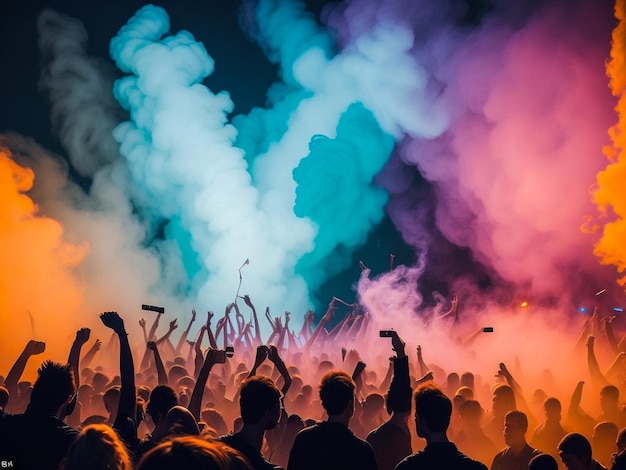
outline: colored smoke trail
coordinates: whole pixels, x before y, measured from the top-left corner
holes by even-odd
[[[33,187],[34,172],[29,168],[18,165],[7,148],[0,145],[0,253],[0,313],[0,343],[2,347],[3,365],[8,372],[7,365],[14,361],[30,339],[47,341],[46,357],[61,361],[66,359],[69,350],[67,338],[73,334],[72,328],[81,325],[79,316],[84,294],[81,284],[74,275],[73,270],[85,257],[89,249],[87,245],[75,245],[65,240],[63,227],[55,220],[40,214],[37,206],[26,193]],[[31,331],[30,314],[33,319],[34,331]]]
[[[147,208],[158,217],[176,220],[188,235],[201,270],[192,281],[197,289],[200,304],[218,309],[233,301],[237,285],[237,270],[243,259],[250,258],[251,266],[246,271],[242,293],[247,293],[261,305],[294,311],[304,311],[309,303],[306,284],[292,272],[296,261],[309,247],[313,229],[310,223],[260,200],[258,192],[252,185],[241,150],[232,147],[236,132],[225,117],[234,107],[227,93],[214,94],[198,82],[213,71],[213,62],[202,45],[196,42],[189,32],[163,37],[169,29],[169,20],[164,9],[148,5],[138,11],[111,42],[111,54],[122,72],[133,73],[115,83],[115,96],[129,112],[133,120],[117,127],[114,133],[129,164],[134,183],[145,193],[144,201],[152,201]],[[182,246],[190,241],[186,239],[179,242]]]
[[[625,151],[626,147],[626,93],[626,3],[622,0],[617,0],[615,7],[615,15],[619,22],[613,32],[612,38],[611,59],[607,64],[607,74],[610,80],[611,93],[619,99],[616,108],[618,116],[618,122],[609,131],[613,146],[605,147],[605,153],[611,163],[603,171],[598,174],[598,188],[594,195],[594,199],[604,214],[611,220],[604,225],[602,236],[596,245],[594,252],[600,259],[602,263],[615,265],[619,273],[623,273],[626,269],[626,250],[624,242],[626,238],[626,157]],[[620,284],[626,285],[626,276],[619,280]]]
[[[586,216],[593,211],[587,191],[602,163],[599,152],[605,140],[605,130],[610,119],[611,100],[600,72],[607,51],[609,18],[606,10],[588,2],[577,2],[575,6],[561,2],[553,2],[526,14],[527,20],[507,20],[507,11],[496,10],[483,18],[480,27],[463,31],[434,17],[430,24],[439,26],[426,41],[413,45],[415,60],[429,66],[428,71],[441,87],[441,101],[451,119],[450,126],[443,135],[434,139],[413,139],[402,143],[401,155],[406,164],[415,165],[426,179],[433,183],[437,198],[435,217],[437,228],[453,244],[470,248],[476,260],[493,270],[493,282],[499,278],[529,292],[542,295],[561,295],[563,289],[584,284],[588,276],[600,275],[591,253],[591,240],[578,229]],[[401,231],[415,237],[415,223],[405,214],[391,214]],[[366,8],[350,10],[356,16],[370,14]],[[417,213],[423,210],[423,202],[415,201]],[[387,180],[387,187],[394,193],[393,181]],[[425,233],[418,240],[428,240],[429,234]]]

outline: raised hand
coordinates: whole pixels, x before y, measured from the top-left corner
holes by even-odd
[[[193,323],[196,319],[196,313],[195,308],[192,308],[192,312],[191,323]]]
[[[45,342],[36,341],[34,340],[30,340],[27,344],[25,350],[29,355],[37,355],[43,353],[45,350]]]
[[[146,320],[143,318],[142,317],[139,321],[139,325],[143,328],[145,328],[146,324]]]
[[[253,305],[249,296],[247,294],[243,296],[243,299],[247,306],[251,308],[253,308]]]
[[[100,315],[100,318],[104,325],[110,328],[118,334],[126,334],[123,319],[119,316],[117,312],[113,311],[105,312]]]
[[[269,350],[268,346],[264,345],[259,345],[256,350],[255,364],[260,364],[267,358],[269,354]]]
[[[156,351],[157,349],[157,347],[156,342],[152,341],[148,341],[146,345],[148,349],[152,351]]]
[[[98,339],[96,339],[96,341],[93,346],[93,348],[97,351],[101,349],[102,345],[102,341]]]
[[[170,332],[174,330],[178,327],[177,323],[177,319],[175,319],[170,322],[169,327]]]
[[[268,353],[267,357],[268,357],[270,361],[275,362],[280,359],[279,353],[277,348],[275,345],[271,344],[268,349]]]
[[[91,330],[88,328],[82,328],[78,330],[77,331],[75,341],[77,343],[81,345],[85,344],[89,339]]]

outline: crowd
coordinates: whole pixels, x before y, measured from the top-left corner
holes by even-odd
[[[195,338],[189,339],[196,312],[174,345],[173,334],[178,325],[173,319],[164,335],[156,336],[163,312],[158,310],[148,331],[146,319],[139,320],[143,356],[137,366],[124,319],[114,311],[100,314],[101,322],[112,331],[107,346],[97,339],[85,353],[83,349],[92,336],[88,327],[77,330],[66,364],[45,360],[38,369],[36,381],[20,380],[30,359],[45,352],[46,343],[30,340],[0,384],[0,462],[2,468],[41,469],[280,469],[297,470],[312,469],[406,470],[415,469],[556,469],[626,469],[626,411],[619,397],[626,374],[626,341],[620,341],[610,318],[600,320],[597,312],[587,320],[580,340],[586,348],[587,368],[580,371],[581,379],[569,396],[559,397],[537,388],[530,398],[504,362],[498,365],[496,384],[489,387],[481,377],[469,371],[444,373],[435,363],[427,364],[419,345],[412,360],[398,331],[385,332],[390,338],[388,367],[382,378],[364,363],[356,350],[340,346],[357,337],[367,342],[378,331],[371,331],[368,315],[351,312],[330,330],[326,328],[336,307],[336,298],[314,328],[314,312],[307,313],[300,333],[289,328],[290,314],[275,319],[265,310],[273,333],[263,342],[256,309],[248,296],[242,296],[252,315],[247,323],[234,302],[217,322],[211,311]],[[603,374],[595,354],[595,337],[589,327],[593,323],[617,358]],[[597,394],[597,414],[586,412],[581,405],[584,383],[588,376]],[[444,317],[455,316],[456,301]],[[487,386],[490,404],[482,397]],[[532,405],[541,402],[542,414]],[[113,367],[109,357],[117,358]]]

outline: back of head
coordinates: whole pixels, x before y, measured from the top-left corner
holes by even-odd
[[[587,438],[581,434],[577,433],[569,433],[561,440],[558,446],[558,450],[562,453],[572,455],[581,460],[588,458],[591,459],[592,451],[591,445]]]
[[[135,470],[159,470],[182,469],[225,470],[253,470],[245,458],[237,451],[218,441],[208,441],[191,436],[177,437],[163,442],[145,454]]]
[[[445,432],[449,426],[452,409],[452,404],[449,398],[439,389],[433,386],[426,385],[417,389],[415,393],[415,412],[417,418],[423,420],[431,431],[438,432]]]
[[[466,400],[459,406],[459,413],[462,419],[472,422],[479,422],[482,415],[482,408],[480,404],[477,400]]]
[[[150,394],[149,400],[146,411],[151,417],[155,423],[158,421],[159,414],[165,417],[170,409],[177,405],[178,405],[178,398],[173,388],[167,385],[159,385],[154,388]]]
[[[343,371],[335,370],[331,370],[325,374],[321,379],[319,387],[319,394],[322,405],[329,416],[338,415],[342,413],[349,405],[354,403],[354,393],[356,386],[350,375]]]
[[[604,421],[597,424],[594,428],[592,438],[593,442],[604,442],[612,444],[616,442],[618,436],[619,430],[618,426],[614,422]]]
[[[623,452],[626,448],[626,428],[623,428],[619,433],[616,440],[616,445],[619,453]]]
[[[47,413],[57,411],[60,406],[67,402],[76,391],[73,373],[70,365],[57,363],[50,361],[45,361],[38,371],[38,377],[34,385],[29,404],[29,410]]]
[[[240,390],[240,406],[241,416],[244,424],[257,424],[263,417],[266,411],[270,411],[280,404],[281,392],[270,378],[263,376],[253,376],[243,381]]]
[[[101,424],[94,424],[85,427],[78,436],[70,448],[66,458],[62,466],[63,470],[80,470],[84,469],[97,470],[131,470],[131,461],[125,447],[113,429],[107,425]]]
[[[191,412],[186,408],[177,405],[171,408],[168,412],[166,418],[166,428],[171,435],[194,435],[196,436],[200,434],[200,430],[197,421]]]
[[[8,402],[9,398],[9,392],[7,388],[3,386],[0,386],[0,409],[4,409],[6,406]]]
[[[558,464],[556,460],[552,455],[548,454],[539,454],[534,457],[529,461],[528,468],[530,470],[558,470]]]
[[[475,379],[474,374],[470,372],[465,372],[461,375],[459,385],[469,387],[470,389],[474,389]]]

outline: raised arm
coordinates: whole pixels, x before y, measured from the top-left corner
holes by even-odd
[[[196,318],[196,313],[195,309],[192,308],[192,316],[190,321],[187,327],[183,333],[182,334],[177,344],[175,349],[176,355],[179,355],[181,351],[182,347],[186,340],[190,331],[192,325]]]
[[[17,359],[8,373],[4,382],[4,386],[8,389],[10,397],[17,398],[17,385],[22,375],[30,356],[42,354],[45,350],[45,342],[30,340],[26,345],[19,357]]]
[[[248,295],[243,295],[243,299],[247,306],[251,309],[253,318],[254,326],[254,338],[253,336],[255,346],[262,344],[262,340],[260,328],[257,313],[255,308]]]
[[[91,330],[88,328],[81,328],[76,332],[76,336],[71,347],[68,359],[68,362],[73,370],[76,389],[78,389],[80,385],[80,377],[79,368],[80,354],[82,347],[89,339]]]
[[[607,339],[612,351],[617,356],[620,352],[619,346],[613,328],[612,323],[615,318],[615,316],[604,317],[603,321],[604,329]]]
[[[606,378],[601,372],[595,355],[594,348],[594,344],[595,340],[594,336],[589,336],[587,339],[587,362],[590,375],[593,386],[599,390],[604,386],[608,384],[608,380]]]
[[[125,428],[122,423],[128,418],[135,420],[136,397],[135,393],[135,374],[132,354],[123,320],[116,312],[104,312],[99,316],[104,325],[112,329],[119,339],[120,349],[120,369],[121,389],[117,416],[114,423],[114,429],[120,429]]]
[[[146,344],[149,350],[153,351],[154,355],[154,359],[157,372],[158,380],[159,385],[168,385],[168,380],[167,376],[156,342],[150,341]]]
[[[259,345],[256,349],[255,361],[250,371],[249,370],[248,378],[254,376],[259,366],[268,358],[269,352],[269,347],[265,345]]]
[[[188,409],[199,422],[200,418],[202,404],[202,400],[207,380],[211,369],[217,363],[216,358],[217,350],[209,348],[197,378],[189,403]]]
[[[311,346],[319,335],[325,323],[326,323],[332,318],[333,312],[336,308],[334,304],[336,299],[334,297],[330,302],[327,310],[324,316],[320,320],[318,324],[312,334],[307,341],[305,346],[308,350]]]
[[[269,359],[274,365],[281,375],[283,379],[284,383],[281,390],[284,397],[291,386],[292,380],[287,368],[279,354],[278,348],[273,345],[269,345],[268,357]]]
[[[425,376],[428,372],[431,372],[430,369],[425,362],[424,362],[422,353],[422,349],[420,345],[418,345],[417,348],[417,358],[421,376]]]
[[[91,362],[95,356],[96,353],[100,350],[102,346],[102,342],[98,339],[97,338],[92,346],[83,357],[82,360],[83,367],[88,367]]]
[[[169,340],[169,338],[173,331],[178,327],[176,318],[169,323],[169,327],[167,332],[160,338],[155,341],[154,342],[158,345],[167,340]]]

